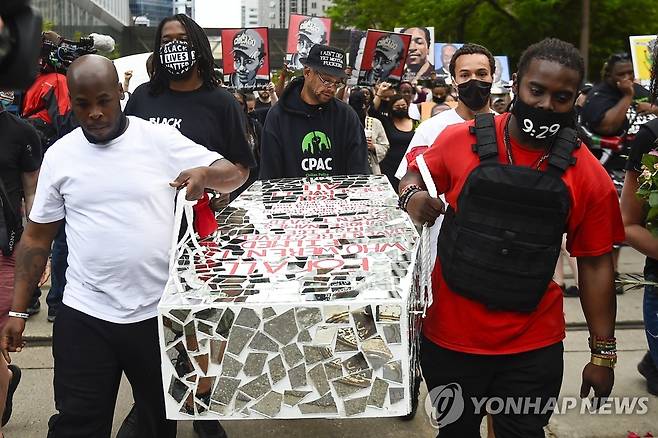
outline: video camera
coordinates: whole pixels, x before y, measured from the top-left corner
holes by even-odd
[[[38,72],[38,62],[40,47],[40,37],[42,26],[42,18],[29,6],[29,0],[1,0],[0,8],[0,89],[23,89],[28,87],[34,80]]]
[[[41,48],[41,66],[42,70],[54,69],[57,72],[65,74],[69,65],[79,57],[84,55],[97,53],[97,49],[94,46],[94,41],[93,37],[81,37],[79,41],[74,41],[65,39],[61,39],[59,44],[46,39],[43,40]]]

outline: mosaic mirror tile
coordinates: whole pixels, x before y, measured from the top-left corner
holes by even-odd
[[[170,277],[159,306],[159,316],[167,417],[173,419],[213,418],[222,419],[374,417],[406,415],[410,408],[409,390],[415,378],[423,292],[419,264],[418,235],[408,216],[397,208],[397,197],[384,176],[350,176],[330,178],[285,179],[257,182],[217,215],[219,232],[201,241],[188,233],[177,245],[170,268]]]

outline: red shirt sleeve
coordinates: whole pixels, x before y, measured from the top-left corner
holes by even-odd
[[[577,154],[577,166],[581,168],[577,175],[566,173],[564,178],[572,194],[572,207],[567,228],[567,249],[572,257],[586,257],[603,255],[611,251],[614,244],[623,242],[625,237],[618,196],[610,177],[601,165],[592,155],[586,147],[581,146]]]

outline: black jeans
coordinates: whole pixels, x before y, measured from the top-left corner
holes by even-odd
[[[492,356],[468,354],[445,349],[423,337],[421,348],[421,365],[424,379],[431,394],[433,388],[456,383],[460,385],[464,403],[463,414],[455,421],[440,428],[440,438],[479,438],[482,418],[486,413],[483,398],[491,399],[493,410],[501,406],[492,399],[502,398],[503,402],[509,397],[515,402],[522,398],[534,401],[541,398],[540,408],[531,407],[529,413],[521,414],[513,408],[493,415],[494,430],[496,438],[544,438],[543,426],[547,424],[552,412],[542,412],[552,397],[557,401],[563,377],[563,346],[561,342],[545,348],[517,354]],[[475,404],[471,398],[477,399]]]
[[[114,412],[121,375],[123,371],[131,385],[139,420],[139,438],[175,438],[177,422],[166,420],[165,415],[157,325],[157,317],[133,324],[116,324],[95,318],[62,304],[53,329],[54,386],[56,408],[59,413],[50,417],[48,438],[110,438]]]

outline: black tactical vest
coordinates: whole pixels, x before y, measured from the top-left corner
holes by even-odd
[[[542,171],[529,167],[500,163],[493,114],[476,115],[475,125],[469,129],[478,141],[473,147],[481,162],[469,175],[458,198],[456,211],[449,206],[442,224],[438,242],[438,254],[445,281],[452,290],[465,297],[481,302],[491,309],[530,312],[536,308],[551,281],[559,254],[570,208],[570,192],[561,177],[565,170],[577,161],[571,154],[580,144],[576,131],[569,128],[562,129],[557,134],[548,159],[548,170]]]

